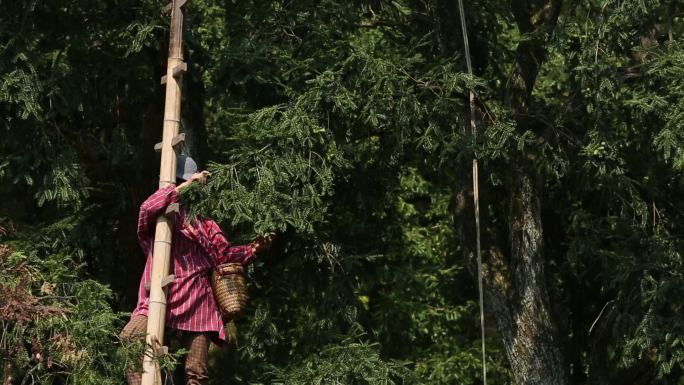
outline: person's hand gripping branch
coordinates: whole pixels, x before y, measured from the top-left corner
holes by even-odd
[[[255,253],[260,253],[267,250],[271,247],[272,243],[275,238],[275,233],[271,233],[262,236],[258,236],[254,242],[251,243]]]
[[[276,235],[275,233],[270,233],[265,235],[257,237],[254,242],[250,243],[254,253],[261,253],[267,250],[271,247]],[[203,170],[203,171],[192,174],[189,179],[183,182],[176,187],[176,191],[178,192],[196,182],[198,182],[202,185],[206,184],[207,180],[211,175],[210,171]]]
[[[208,171],[205,170],[200,172],[192,174],[190,178],[182,183],[176,187],[176,191],[179,192],[183,189],[189,186],[193,183],[198,182],[202,185],[206,184],[207,180],[212,174]]]

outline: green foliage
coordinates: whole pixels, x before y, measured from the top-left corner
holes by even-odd
[[[667,24],[670,10],[664,1],[631,1],[612,4],[594,4],[590,2],[579,7],[588,19],[569,20],[552,54],[558,57],[544,82],[550,91],[542,97],[557,106],[561,118],[556,129],[563,135],[571,134],[563,147],[563,162],[578,165],[576,169],[565,167],[560,182],[553,188],[552,197],[566,202],[552,210],[566,218],[567,260],[561,263],[561,268],[571,272],[572,278],[561,272],[564,281],[578,283],[588,291],[600,295],[589,311],[576,309],[577,316],[592,332],[588,337],[605,343],[606,360],[601,364],[585,361],[589,369],[600,373],[610,366],[627,368],[652,364],[660,378],[673,380],[681,376],[682,361],[676,342],[681,336],[681,308],[675,304],[681,279],[678,228],[680,217],[679,203],[671,198],[680,194],[679,157],[678,121],[681,109],[681,83],[677,74],[681,51],[681,27]],[[567,74],[566,83],[557,82],[559,72]],[[584,110],[582,116],[568,115],[579,108]]]
[[[280,234],[274,251],[251,267],[251,300],[246,316],[238,322],[238,349],[212,352],[213,383],[475,384],[481,381],[476,293],[455,229],[453,200],[474,155],[480,160],[482,183],[494,197],[481,208],[483,217],[502,229],[510,225],[506,190],[511,184],[511,169],[524,159],[537,174],[543,211],[545,262],[554,314],[576,383],[619,382],[636,370],[661,383],[676,383],[684,373],[681,246],[683,145],[684,59],[680,2],[646,0],[566,2],[555,31],[543,31],[549,52],[536,79],[526,116],[519,116],[508,106],[507,88],[517,47],[540,39],[517,29],[507,3],[485,0],[467,2],[466,11],[476,76],[465,76],[458,20],[447,18],[448,1],[236,1],[192,0],[187,6],[186,58],[190,66],[184,81],[183,119],[189,139],[187,150],[213,173],[208,186],[187,189],[182,198],[192,211],[219,220],[236,243],[273,230]],[[1,312],[3,353],[15,363],[17,378],[38,383],[122,383],[124,367],[135,366],[141,346],[118,345],[119,312],[131,310],[144,260],[134,235],[137,206],[152,191],[159,160],[150,148],[160,137],[163,91],[157,77],[164,73],[167,24],[157,1],[70,2],[4,2],[0,26],[0,215],[0,236],[13,250],[0,261],[3,294],[2,307],[13,298],[27,299],[27,319]],[[510,375],[491,315],[487,313],[490,383],[510,383]],[[470,136],[467,91],[474,90],[479,134]],[[32,357],[34,341],[44,358]]]
[[[282,372],[276,374],[277,379],[273,384],[295,384],[299,385],[343,383],[353,385],[374,384],[392,385],[406,383],[400,380],[411,374],[400,364],[383,362],[376,349],[377,347],[365,343],[357,343],[345,340],[341,345],[326,347],[319,352],[308,357],[302,362],[293,362]]]
[[[210,217],[220,219],[229,219],[232,226],[251,224],[256,234],[275,230],[284,231],[290,226],[302,233],[311,233],[315,225],[323,221],[326,213],[325,201],[332,193],[333,168],[343,166],[340,154],[326,129],[310,116],[316,103],[305,96],[294,102],[292,106],[275,106],[256,112],[237,128],[232,138],[226,143],[226,147],[231,149],[230,164],[211,164],[208,168],[213,174],[207,189],[194,189],[195,196],[201,191],[203,202],[190,199],[190,208]]]
[[[3,275],[2,292],[0,324],[2,345],[0,350],[9,370],[6,374],[35,383],[45,384],[66,381],[76,384],[116,384],[124,369],[123,359],[126,350],[117,351],[117,336],[121,318],[110,307],[111,291],[99,282],[78,278],[82,273],[76,263],[66,254],[53,252],[54,248],[42,242],[37,236],[29,241],[16,241],[4,246],[0,266]],[[139,351],[127,353],[129,363],[133,353],[137,356]]]

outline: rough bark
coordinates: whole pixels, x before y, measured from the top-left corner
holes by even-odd
[[[518,200],[509,203],[508,226],[505,230],[483,217],[482,226],[483,259],[486,266],[484,273],[487,316],[495,321],[502,338],[507,356],[516,384],[569,384],[567,370],[556,328],[551,315],[543,268],[543,237],[540,219],[540,206],[536,190],[531,180],[523,175],[516,176],[516,184],[509,193]],[[455,194],[457,225],[460,239],[470,270],[475,273],[474,228],[472,198],[472,191],[467,184],[462,184]],[[481,191],[481,206],[491,205],[486,191]],[[461,180],[468,180],[464,174]]]
[[[490,316],[496,321],[516,384],[545,385],[564,385],[569,383],[568,370],[551,312],[544,273],[544,257],[540,194],[533,153],[520,154],[510,175],[511,179],[505,188],[508,199],[505,212],[506,226],[494,226],[483,217],[483,255],[485,266],[485,297]],[[562,1],[558,0],[543,1],[511,1],[511,10],[520,31],[533,36],[519,44],[505,91],[505,104],[516,114],[519,129],[524,130],[532,128],[528,119],[532,91],[540,68],[545,59],[547,37],[555,27]],[[474,226],[472,200],[468,177],[462,176],[456,194],[456,222],[466,258],[473,261]],[[486,188],[482,188],[481,206],[487,208]]]
[[[508,304],[512,313],[511,323],[502,329],[504,344],[516,382],[520,384],[569,384],[567,365],[563,356],[556,328],[552,318],[544,271],[543,229],[541,219],[541,202],[533,154],[522,154],[513,171],[509,195],[510,199],[509,226],[508,232],[510,245],[510,269],[512,273],[514,292]],[[520,43],[516,51],[514,65],[506,91],[506,104],[516,113],[519,130],[529,129],[528,110],[534,85],[541,66],[546,57],[546,45],[547,37],[555,27],[562,1],[552,0],[540,3],[515,1],[511,3],[513,15],[520,30],[535,36]]]
[[[540,213],[541,209],[539,195],[533,179],[523,170],[518,169],[515,173],[511,194],[512,199],[509,226],[510,248],[510,269],[512,273],[514,292],[508,303],[512,317],[502,329],[504,344],[516,382],[520,384],[569,384],[566,366],[556,328],[551,316],[549,300],[544,274],[543,237]]]

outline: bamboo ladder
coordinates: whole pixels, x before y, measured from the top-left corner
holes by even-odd
[[[169,274],[172,242],[173,216],[168,214],[178,210],[178,204],[169,206],[165,214],[157,218],[153,251],[146,340],[147,346],[143,361],[142,385],[161,385],[162,381],[158,360],[160,356],[169,352],[163,344],[167,297],[166,288],[173,280],[174,276]],[[183,14],[181,8],[188,0],[174,0],[163,9],[171,15],[169,50],[166,76],[162,77],[161,83],[166,85],[165,103],[162,142],[154,146],[161,154],[159,189],[175,183],[177,152],[184,140],[184,134],[180,134],[181,81],[183,73],[187,71],[187,63],[183,62],[182,35]]]

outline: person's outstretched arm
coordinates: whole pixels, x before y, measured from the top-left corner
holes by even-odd
[[[231,262],[240,263],[246,265],[252,262],[256,256],[258,249],[256,243],[238,246],[232,246],[228,238],[216,222],[208,218],[198,217],[189,224],[184,226],[182,232],[199,243],[212,260],[215,265]]]
[[[257,254],[270,248],[272,242],[275,237],[275,233],[272,233],[267,236],[260,236],[253,242],[246,245],[238,246],[232,246],[227,249],[222,259],[225,262],[219,262],[222,263],[235,261],[240,262],[244,265],[248,265],[256,258]]]
[[[198,217],[188,224],[184,224],[181,231],[187,236],[199,243],[204,250],[211,258],[215,265],[231,262],[241,263],[244,265],[251,263],[256,257],[257,253],[269,247],[272,236],[267,238],[259,237],[256,241],[246,245],[232,246],[228,238],[216,222],[208,218]],[[180,185],[175,189],[178,191],[195,182],[200,182],[203,186],[206,182],[206,179],[211,175],[207,170],[193,175],[189,180]]]

